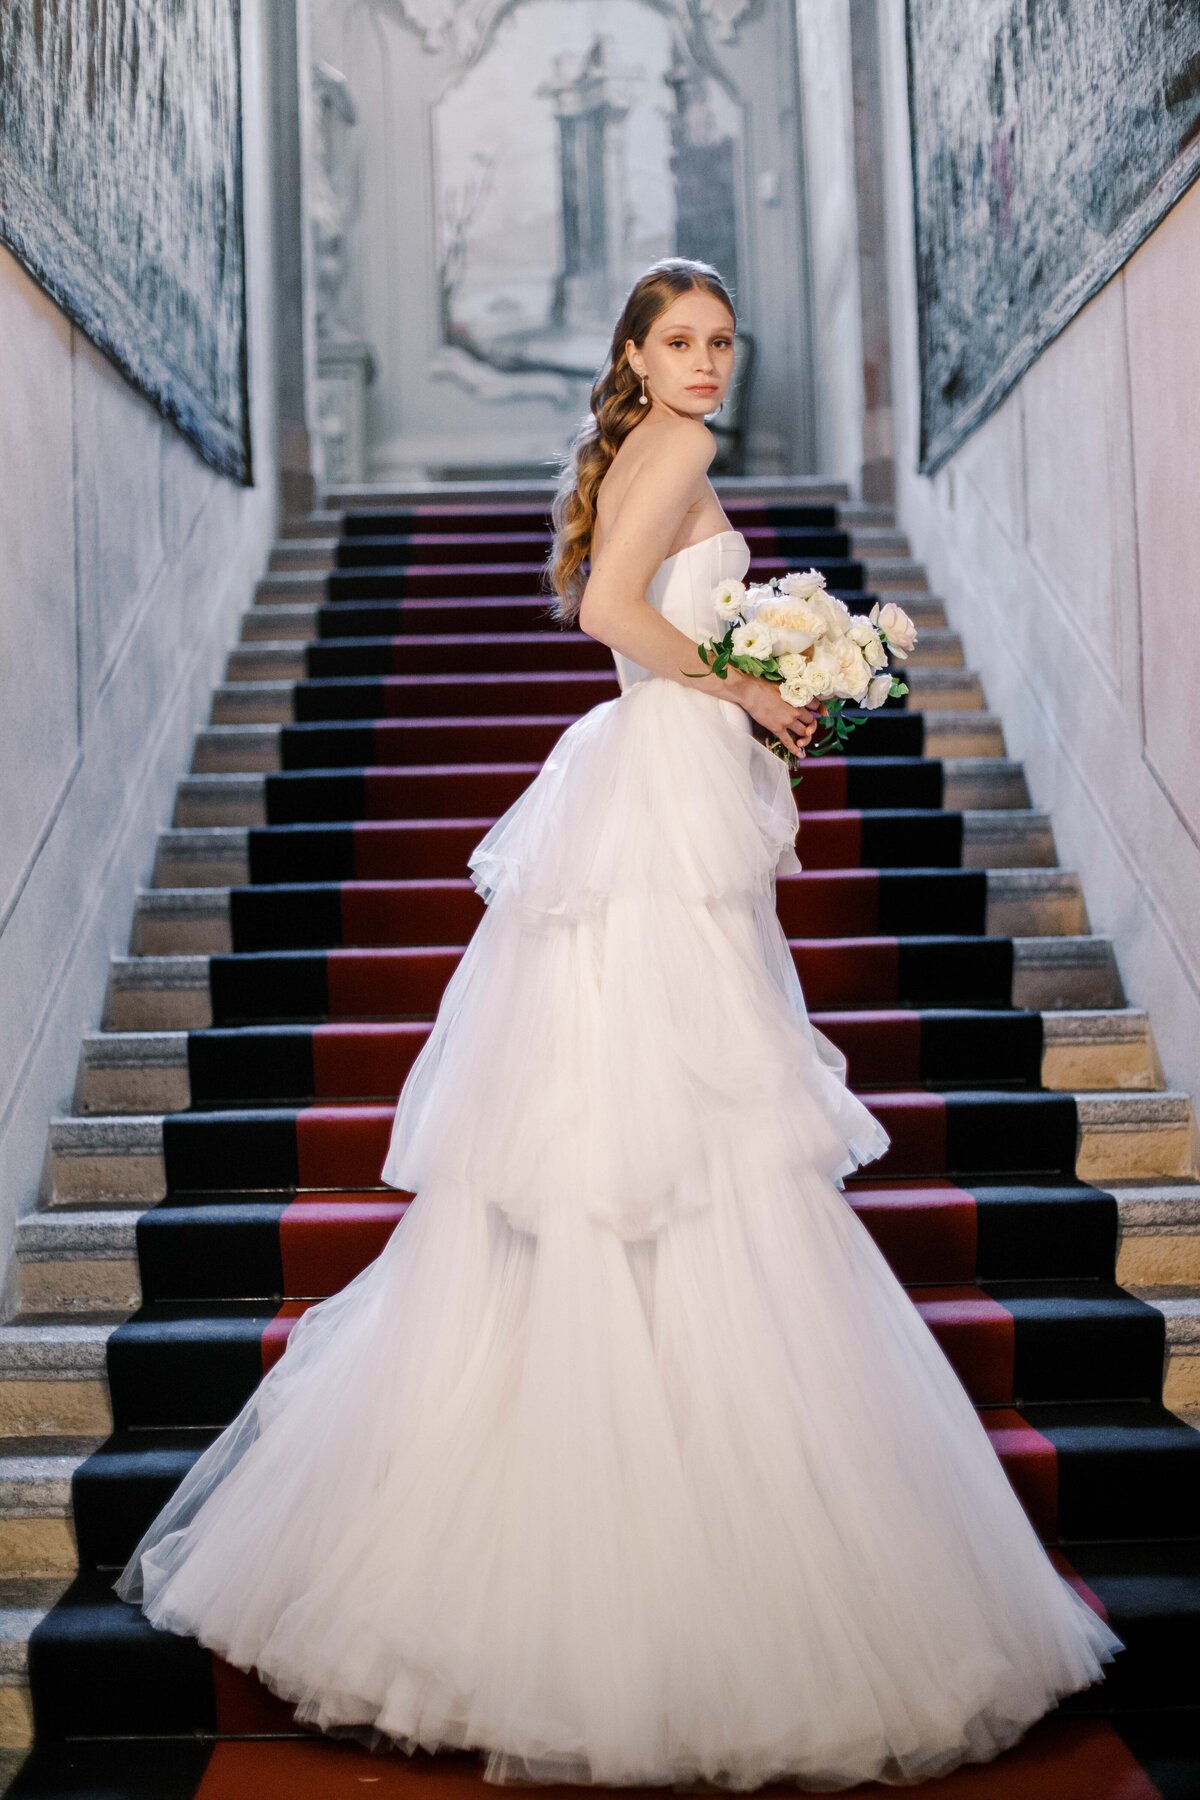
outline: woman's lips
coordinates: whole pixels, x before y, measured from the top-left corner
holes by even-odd
[[[696,384],[688,387],[686,391],[688,391],[705,394],[716,392],[717,388],[716,384]]]

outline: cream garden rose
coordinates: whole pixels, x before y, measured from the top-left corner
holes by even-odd
[[[917,638],[916,628],[910,616],[895,603],[889,602],[881,607],[877,601],[870,614],[870,619],[886,637],[888,651],[899,660],[905,660],[915,646]]]
[[[868,689],[871,676],[870,668],[860,648],[847,636],[833,642],[828,649],[834,664],[833,693],[835,697],[850,701],[860,701]]]
[[[808,666],[808,658],[803,652],[795,651],[783,651],[776,656],[780,672],[785,681],[803,672]]]
[[[756,606],[753,612],[753,622],[768,629],[776,652],[789,651],[802,652],[810,648],[823,635],[824,623],[819,613],[812,607],[804,603],[789,605],[780,602],[772,595],[771,600]]]
[[[820,697],[814,690],[811,683],[809,670],[807,664],[804,670],[784,680],[780,685],[781,696],[790,704],[805,707]]]
[[[884,667],[887,659],[887,653],[878,631],[868,619],[856,618],[846,635],[860,650],[869,668],[876,671]]]
[[[781,589],[795,599],[805,600],[825,588],[825,577],[813,568],[806,572],[797,574],[787,574],[779,581]]]

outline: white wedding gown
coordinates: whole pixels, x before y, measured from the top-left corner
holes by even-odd
[[[160,1625],[193,1636],[297,1704],[297,1719],[384,1745],[480,1747],[486,1778],[642,1784],[698,1779],[741,1789],[775,1778],[832,1791],[872,1777],[899,1785],[996,1755],[1064,1695],[1096,1681],[1123,1644],[1054,1568],[1016,1498],[967,1393],[837,1183],[886,1147],[886,1135],[844,1083],[843,1059],[811,1025],[772,895],[776,871],[795,870],[795,805],[784,764],[757,741],[742,709],[616,658],[621,696],[596,705],[564,732],[536,778],[475,847],[470,869],[488,903],[399,1099],[383,1180],[417,1194],[377,1261],[300,1319],[281,1358],[151,1525],[115,1586]],[[647,597],[695,641],[714,630],[710,589],[750,560],[742,534],[726,530],[665,560]]]

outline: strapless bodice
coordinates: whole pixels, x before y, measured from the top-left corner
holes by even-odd
[[[715,533],[682,549],[663,560],[647,589],[646,600],[696,643],[723,631],[712,606],[712,589],[723,579],[743,579],[750,563],[750,548],[742,532],[730,529]],[[651,672],[614,650],[612,654],[621,691],[651,677]],[[696,672],[702,671],[698,657],[693,665]]]

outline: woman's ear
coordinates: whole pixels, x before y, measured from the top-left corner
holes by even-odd
[[[635,341],[631,338],[626,340],[624,348],[625,358],[639,380],[645,372],[638,367],[634,359],[637,353],[637,347]]]

